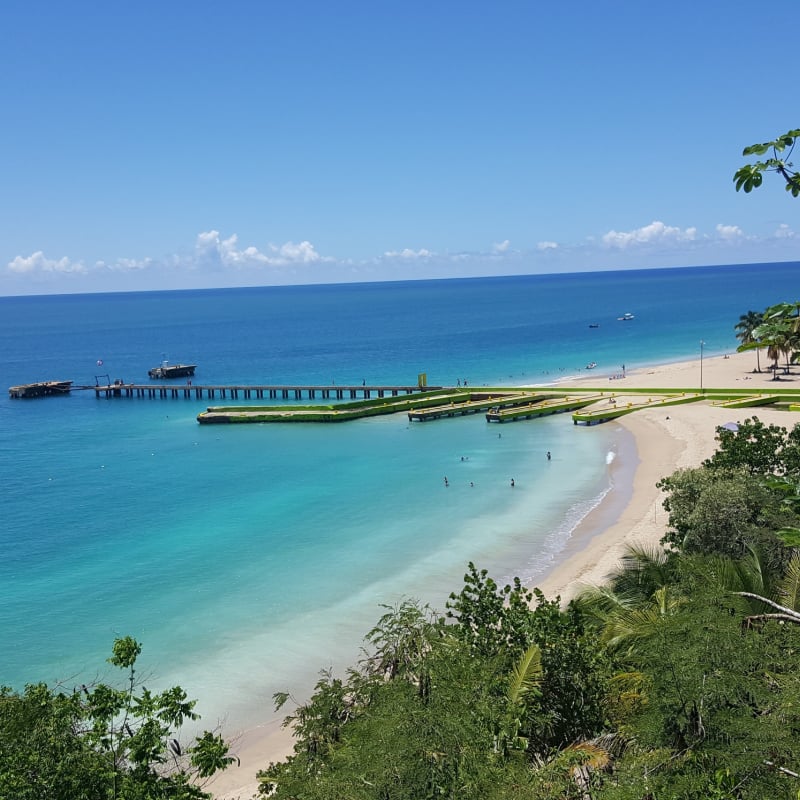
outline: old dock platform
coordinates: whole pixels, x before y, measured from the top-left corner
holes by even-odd
[[[71,392],[73,381],[61,381],[53,380],[41,382],[13,386],[9,388],[9,394],[11,398],[30,398],[54,395],[62,395]]]

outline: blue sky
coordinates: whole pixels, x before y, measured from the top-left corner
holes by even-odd
[[[800,26],[800,4],[760,12],[753,2],[544,2],[260,0],[111,3],[6,0],[0,8],[3,67],[0,82],[0,295],[383,280],[800,260],[800,206],[774,177],[750,196],[735,192],[732,180],[744,147],[800,126],[794,107],[796,64],[790,38]]]

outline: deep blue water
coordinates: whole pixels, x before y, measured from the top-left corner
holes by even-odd
[[[502,434],[477,417],[412,426],[400,415],[342,425],[200,427],[195,419],[208,400],[95,399],[93,391],[74,391],[69,397],[0,401],[0,477],[3,487],[0,575],[0,683],[21,687],[26,681],[83,678],[102,668],[114,636],[132,634],[145,643],[144,663],[163,682],[179,682],[201,700],[201,712],[243,724],[269,716],[271,692],[286,688],[302,695],[319,667],[346,664],[384,604],[410,594],[441,607],[471,558],[501,578],[517,574],[534,581],[557,557],[576,521],[609,490],[608,457],[624,446],[624,431],[613,425],[587,431],[559,418],[502,426]],[[472,386],[544,382],[577,373],[594,360],[598,378],[628,368],[698,356],[701,339],[708,355],[735,349],[734,323],[747,311],[791,299],[799,264],[786,264],[375,284],[0,298],[0,385],[64,378],[92,386],[98,374],[140,383],[161,360],[199,364],[194,383],[408,384],[424,371],[433,386],[467,380]],[[636,315],[632,322],[616,321],[626,311]]]

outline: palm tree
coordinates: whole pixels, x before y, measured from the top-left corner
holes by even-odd
[[[778,361],[783,354],[787,360],[787,373],[790,359],[796,344],[796,334],[792,331],[793,326],[791,322],[785,318],[778,316],[774,316],[761,323],[753,332],[754,337],[767,347],[767,355],[772,361],[773,379],[778,380]]]
[[[754,336],[754,332],[764,320],[764,315],[758,312],[752,310],[740,316],[739,322],[735,325],[736,337],[741,343],[741,349],[755,349],[757,358],[757,372],[761,373],[760,362],[760,341]]]
[[[787,566],[784,576],[780,579],[774,592],[774,600],[759,593],[748,591],[739,591],[734,593],[770,607],[773,612],[752,614],[745,620],[749,624],[770,619],[774,619],[795,624],[800,624],[800,552],[795,552]]]
[[[778,360],[781,355],[785,355],[786,361],[785,373],[789,372],[790,363],[796,360],[798,351],[800,347],[800,302],[793,303],[781,303],[768,308],[764,313],[762,322],[753,332],[753,337],[768,346],[768,355],[773,361],[774,378],[777,378]],[[743,345],[740,349],[745,349]]]
[[[616,649],[625,644],[629,649],[634,649],[657,630],[666,617],[673,616],[687,601],[675,588],[677,560],[676,556],[659,547],[634,546],[627,547],[617,570],[607,577],[606,586],[586,588],[574,601],[584,612],[598,621],[601,627],[601,640],[607,648]]]

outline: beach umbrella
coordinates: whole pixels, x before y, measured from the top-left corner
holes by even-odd
[[[735,422],[728,422],[721,426],[723,428],[733,432],[738,432],[740,426]]]

